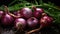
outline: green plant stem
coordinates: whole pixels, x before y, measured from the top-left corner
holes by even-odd
[[[48,4],[44,3],[44,6],[47,6],[55,9],[60,10],[60,9],[54,6],[52,6]]]
[[[9,6],[16,2],[18,0],[15,0],[9,4]]]
[[[43,5],[40,4],[40,5],[32,5],[32,6],[27,6],[28,7],[31,8],[32,6],[36,6],[36,7],[45,7],[45,8],[48,7],[48,8],[53,8],[54,9],[60,10],[59,8],[50,5],[45,3]],[[9,8],[9,11],[15,11],[15,10],[18,10],[24,7],[19,7],[20,5],[18,5],[18,8],[15,9],[14,7],[11,6],[11,7],[8,7]],[[1,6],[0,8],[2,8]],[[14,5],[15,6],[15,5]],[[17,7],[17,6],[16,6]],[[2,9],[3,10],[3,9]],[[10,10],[11,9],[11,10]]]
[[[36,5],[38,5],[38,2],[35,0]]]
[[[59,8],[52,6],[48,4],[45,3],[42,5],[32,5],[38,7],[39,6],[41,7],[42,6],[46,7],[44,8],[48,7],[49,8],[50,7],[55,9],[60,10]],[[20,7],[15,10],[18,10],[20,9],[24,7]],[[31,8],[33,6],[27,6],[27,7]],[[13,10],[8,10],[11,11],[15,11]],[[14,9],[12,6],[11,8]],[[9,8],[9,9],[10,9],[10,8]]]

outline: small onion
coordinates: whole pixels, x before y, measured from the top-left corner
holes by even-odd
[[[28,19],[27,22],[28,26],[34,28],[36,25],[37,27],[38,21],[38,19],[34,18],[36,17],[32,17]]]
[[[20,14],[25,18],[30,18],[32,15],[32,10],[30,8],[24,7],[26,8],[22,8],[20,11]]]
[[[23,29],[26,25],[27,24],[25,19],[21,18],[17,18],[17,20],[16,18],[14,24],[15,22],[15,28],[17,28],[17,29],[21,27],[23,27]]]
[[[33,7],[34,10],[33,15],[33,16],[37,18],[41,17],[41,14],[45,11],[41,8],[37,8]]]
[[[45,26],[47,26],[52,23],[53,20],[52,17],[47,16],[43,16],[40,20],[40,24],[44,27]]]

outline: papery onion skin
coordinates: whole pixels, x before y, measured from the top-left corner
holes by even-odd
[[[27,25],[26,20],[22,18],[17,18],[16,20],[15,18],[14,25],[15,23],[15,28],[19,28],[19,25],[22,25],[23,28]]]
[[[48,16],[44,16],[40,19],[40,23],[43,27],[47,26],[52,23],[53,19],[53,18]]]
[[[36,17],[32,17],[28,19],[27,22],[28,26],[33,28],[37,26],[38,22],[38,19],[34,18]]]
[[[30,8],[24,7],[26,8],[22,8],[20,11],[20,12],[23,17],[23,18],[27,18],[27,19],[31,17],[32,15],[32,10]]]

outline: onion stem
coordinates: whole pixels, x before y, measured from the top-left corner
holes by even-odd
[[[36,32],[42,29],[42,25],[40,25],[40,27],[36,29],[32,30],[28,32],[26,33],[28,34],[32,34],[30,33]]]
[[[16,18],[18,18],[22,16],[17,16],[11,13],[8,14]]]

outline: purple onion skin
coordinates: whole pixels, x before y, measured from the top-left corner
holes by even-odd
[[[15,24],[15,28],[19,28],[19,24],[23,26],[23,28],[27,25],[26,20],[22,18],[17,18],[14,23]]]
[[[53,18],[48,16],[44,16],[40,19],[40,23],[43,27],[47,26],[52,23],[53,19]]]
[[[45,11],[41,8],[32,8],[34,9],[33,16],[37,18],[41,17],[41,14]]]
[[[4,26],[11,25],[13,21],[14,20],[12,16],[11,17],[8,13],[4,13],[1,19],[1,21]]]
[[[29,18],[32,16],[32,10],[30,8],[24,7],[26,8],[22,8],[20,12],[23,17],[28,19]]]
[[[34,18],[36,17],[32,17],[28,19],[27,22],[28,26],[34,28],[36,25],[37,27],[38,21],[38,19]]]
[[[0,18],[3,16],[4,12],[2,11],[0,11]]]

